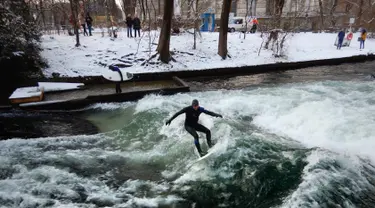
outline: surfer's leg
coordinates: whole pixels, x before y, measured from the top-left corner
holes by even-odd
[[[210,149],[213,146],[211,140],[211,133],[209,129],[204,126],[200,124],[198,124],[195,126],[195,130],[201,132],[205,133],[206,135],[207,143]]]
[[[200,147],[199,138],[199,137],[196,131],[191,126],[185,125],[186,132],[187,130],[189,133],[190,134],[194,137],[194,142],[197,149],[200,155],[202,156],[202,151]]]
[[[120,82],[117,82],[116,85],[116,93],[121,93],[122,92],[120,84]]]

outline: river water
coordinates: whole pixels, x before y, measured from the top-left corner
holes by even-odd
[[[0,207],[217,207],[354,207],[375,207],[375,139],[374,132],[375,110],[375,83],[370,75],[374,62],[368,62],[364,64],[344,65],[340,74],[340,67],[314,68],[290,72],[252,76],[246,81],[244,77],[229,78],[225,81],[188,81],[201,91],[168,96],[150,95],[136,102],[96,104],[85,109],[83,116],[98,126],[102,133],[88,136],[53,137],[27,140],[13,139],[0,142]],[[199,121],[211,130],[214,143],[214,153],[206,159],[196,162],[198,157],[192,138],[183,128],[184,114],[175,119],[170,126],[164,126],[165,121],[176,112],[190,103],[195,97],[207,109],[222,114],[225,118],[215,118],[202,114]],[[200,134],[201,149],[207,150],[204,134]],[[228,83],[232,89],[213,90]],[[281,82],[264,78],[278,75]],[[318,72],[329,70],[324,76]]]

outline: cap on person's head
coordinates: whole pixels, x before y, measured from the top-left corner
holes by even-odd
[[[194,106],[198,106],[199,104],[198,100],[196,99],[195,98],[192,102],[193,107]]]

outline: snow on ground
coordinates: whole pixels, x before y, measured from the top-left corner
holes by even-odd
[[[119,37],[113,40],[107,35],[102,38],[100,33],[94,33],[93,36],[80,36],[82,46],[78,48],[74,47],[75,41],[75,36],[59,35],[55,35],[51,39],[49,35],[43,36],[42,46],[44,50],[41,55],[49,62],[49,68],[45,69],[44,73],[47,77],[51,77],[54,72],[64,76],[74,77],[81,76],[101,76],[102,70],[108,70],[108,65],[115,64],[131,65],[134,60],[138,60],[130,67],[126,68],[128,72],[137,73],[145,73],[167,71],[190,70],[195,70],[253,65],[257,65],[280,62],[291,62],[324,59],[346,57],[364,54],[375,53],[375,40],[366,40],[365,50],[359,50],[359,43],[357,40],[360,34],[355,33],[350,46],[337,50],[334,44],[337,34],[325,33],[301,33],[295,34],[287,39],[285,57],[281,58],[276,58],[272,55],[272,51],[262,49],[258,57],[258,53],[262,40],[260,33],[252,34],[247,34],[245,41],[242,34],[240,39],[238,33],[232,33],[228,34],[228,50],[232,58],[222,60],[217,54],[219,32],[210,33],[202,32],[202,38],[197,38],[197,49],[193,51],[193,35],[186,33],[176,36],[171,36],[171,51],[175,51],[174,57],[177,62],[171,62],[171,64],[157,64],[145,66],[141,66],[142,63],[155,53],[158,40],[158,33],[153,31],[149,37],[147,32],[143,33],[143,38],[126,38],[126,32],[118,32]],[[153,41],[150,53],[149,46],[149,40]],[[131,53],[136,55],[125,56]]]
[[[52,82],[38,82],[38,86],[41,88],[43,88],[44,92],[61,91],[67,90],[80,89],[80,87],[82,87],[85,85],[82,83],[70,83]]]

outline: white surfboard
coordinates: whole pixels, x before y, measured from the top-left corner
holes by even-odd
[[[199,158],[196,162],[197,162],[206,158],[213,153],[213,151],[209,151],[207,154],[202,157]]]
[[[117,71],[113,71],[109,69],[102,72],[102,75],[105,79],[116,82],[121,81],[121,79],[120,75]],[[123,77],[123,81],[131,80],[133,78],[133,74],[125,71],[121,69],[120,70],[122,73]]]
[[[212,153],[216,151],[217,148],[215,148],[217,144],[216,144],[208,150],[206,155],[204,155],[204,156],[197,159],[196,162],[200,161],[206,158],[212,154]]]

